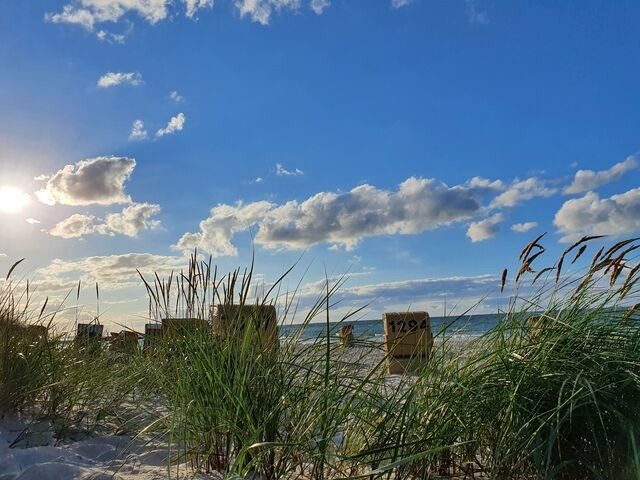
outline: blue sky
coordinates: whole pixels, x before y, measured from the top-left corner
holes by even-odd
[[[258,270],[268,282],[303,255],[292,285],[303,275],[309,289],[328,272],[350,271],[343,306],[371,303],[369,318],[388,308],[426,307],[437,315],[444,295],[463,306],[489,295],[478,311],[496,311],[496,278],[504,266],[513,266],[522,245],[544,231],[551,259],[582,234],[634,235],[640,228],[640,193],[638,189],[640,38],[640,7],[633,1],[540,2],[480,0],[153,0],[5,0],[0,8],[0,124],[0,243],[0,269],[26,256],[19,275],[40,281],[40,291],[62,298],[73,281],[101,282],[106,321],[139,322],[146,302],[134,270],[167,272],[184,264],[183,254],[195,248],[213,254],[223,271],[248,263],[255,247]]]

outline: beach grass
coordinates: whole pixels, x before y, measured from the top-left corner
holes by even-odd
[[[0,404],[3,414],[22,413],[54,419],[65,428],[111,428],[161,436],[168,440],[175,465],[186,460],[191,472],[220,472],[230,477],[263,478],[365,478],[406,479],[484,475],[494,479],[636,479],[640,472],[640,331],[637,282],[636,239],[616,243],[586,260],[587,247],[602,239],[587,237],[571,245],[552,266],[541,266],[544,250],[539,237],[524,248],[515,276],[504,272],[501,282],[513,291],[496,327],[463,345],[441,331],[429,363],[411,375],[389,377],[380,344],[361,342],[349,349],[331,341],[331,325],[350,318],[332,318],[333,297],[345,280],[329,281],[302,323],[299,332],[310,322],[324,320],[326,331],[313,342],[283,341],[279,346],[266,342],[259,329],[251,328],[256,319],[241,308],[231,323],[249,327],[213,335],[209,329],[186,330],[162,339],[150,355],[137,351],[125,353],[66,340],[52,333],[52,318],[43,318],[43,310],[24,308],[27,293],[7,280],[0,297]],[[193,318],[210,321],[213,305],[271,305],[278,298],[288,271],[261,297],[252,296],[253,266],[219,277],[213,265],[193,254],[188,270],[166,278],[141,276],[150,299],[149,318]],[[47,335],[34,339],[30,324],[46,325]],[[296,306],[295,291],[280,310],[291,315]],[[463,315],[449,318],[449,330],[465,320]],[[582,261],[587,264],[578,274],[568,268]]]

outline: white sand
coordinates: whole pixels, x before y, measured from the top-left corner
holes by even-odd
[[[144,480],[193,479],[206,480],[221,479],[223,476],[203,475],[194,475],[187,464],[172,465],[171,477],[168,476],[167,463],[169,453],[167,445],[159,442],[148,442],[126,436],[106,436],[94,435],[75,441],[60,441],[55,439],[49,424],[43,422],[29,425],[17,419],[6,418],[0,420],[0,480]],[[355,346],[347,348],[334,348],[331,355],[347,369],[369,370],[383,363],[384,353],[381,347],[377,348]],[[393,391],[413,381],[412,376],[388,375],[385,379],[385,385]],[[317,354],[324,354],[319,349]]]
[[[169,479],[167,468],[168,449],[164,444],[135,441],[126,436],[94,436],[78,441],[61,444],[55,440],[48,425],[44,423],[32,425],[28,428],[24,422],[14,419],[5,419],[0,421],[0,480],[160,480]],[[202,480],[217,479],[222,477],[206,475],[191,476],[186,465],[173,465],[171,478],[194,478]]]

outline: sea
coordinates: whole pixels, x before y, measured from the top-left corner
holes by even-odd
[[[465,339],[470,339],[480,336],[497,325],[499,318],[498,314],[477,314],[457,318],[451,317],[430,317],[431,328],[434,335],[443,335]],[[345,325],[354,325],[354,337],[359,340],[382,341],[384,334],[383,324],[381,319],[361,320],[329,323],[330,341],[339,341],[339,329]],[[297,337],[298,341],[305,343],[310,343],[316,341],[320,338],[326,338],[327,323],[310,323],[305,325],[284,325],[280,327],[280,336],[284,339]]]

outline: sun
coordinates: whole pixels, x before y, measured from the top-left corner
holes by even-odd
[[[0,212],[11,213],[16,213],[23,209],[31,200],[30,196],[17,187],[9,186],[2,186],[0,189]]]

